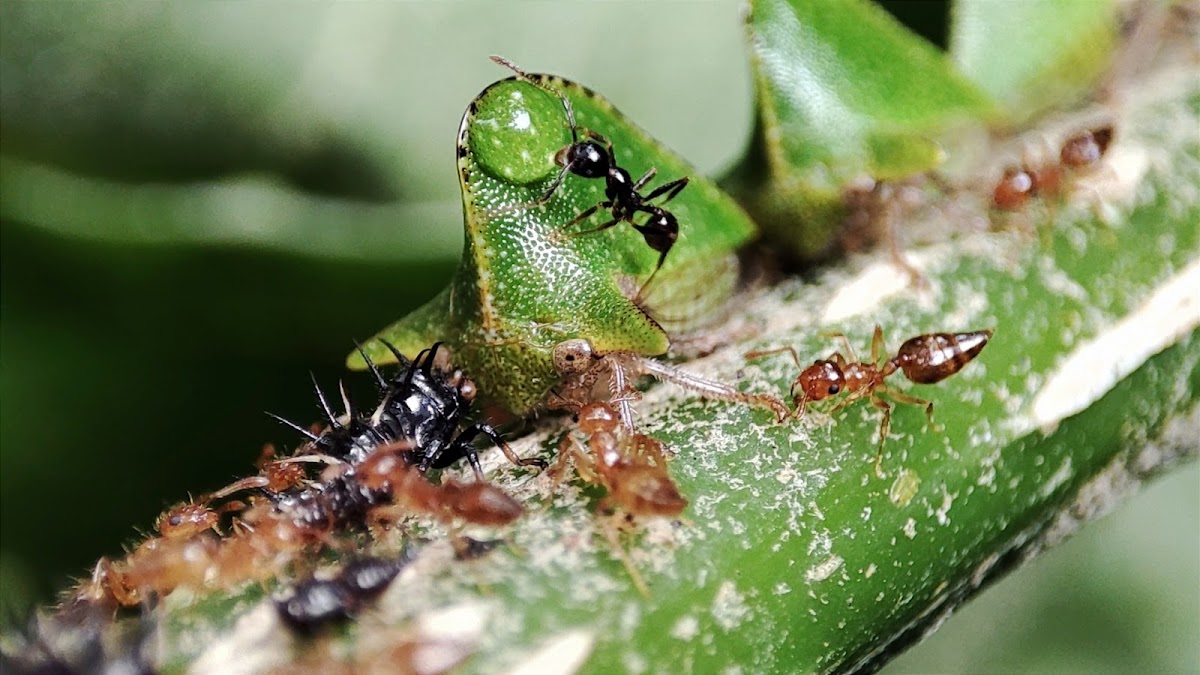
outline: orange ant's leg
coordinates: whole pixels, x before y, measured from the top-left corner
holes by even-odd
[[[833,332],[821,332],[822,336],[841,342],[842,346],[849,358],[848,359],[839,352],[834,352],[827,360],[833,361],[844,368],[848,362],[859,362],[855,350],[846,335],[838,330]]]
[[[748,352],[743,355],[747,360],[760,358],[766,356],[787,352],[791,355],[795,364],[798,368],[803,369],[795,349],[791,346],[783,347],[765,350],[755,350]]]
[[[870,399],[873,405],[882,411],[882,418],[880,428],[880,436],[874,466],[875,475],[881,479],[887,477],[882,471],[881,465],[883,449],[889,432],[892,409],[890,405],[875,393],[872,393]]]
[[[866,386],[846,393],[844,397],[836,401],[830,409],[828,414],[832,416],[850,405],[867,396],[874,396],[871,386]]]
[[[874,328],[871,346],[871,363],[877,366],[886,353],[886,347],[882,329],[880,325],[876,324]]]
[[[617,527],[613,519],[617,514],[604,519],[603,532],[611,547],[615,556],[620,560],[640,594],[648,600],[651,596],[650,591],[646,583],[634,565],[627,552],[621,544]]]
[[[886,387],[880,390],[880,393],[886,395],[895,402],[900,403],[920,406],[925,408],[927,421],[927,425],[936,430],[937,428],[933,421],[933,413],[934,405],[932,401],[911,395],[890,387]]]
[[[559,445],[559,452],[556,460],[545,473],[550,479],[554,486],[560,485],[566,477],[569,467],[573,462],[577,467],[580,461],[576,458],[577,448],[576,443],[572,437],[570,431],[563,438]]]
[[[637,434],[634,440],[639,451],[654,461],[656,466],[664,471],[666,466],[666,459],[662,451],[662,447],[661,443],[654,439],[643,434]]]
[[[806,394],[798,398],[798,402],[796,404],[796,408],[792,416],[798,420],[803,418],[806,412],[806,408],[808,400],[808,396]],[[796,383],[793,383],[790,393],[792,396],[794,401],[797,401],[797,397],[795,395],[795,391]]]

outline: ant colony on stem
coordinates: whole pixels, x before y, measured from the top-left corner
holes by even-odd
[[[264,581],[294,568],[322,549],[358,550],[362,532],[383,532],[409,515],[427,515],[448,525],[460,522],[489,526],[508,525],[523,514],[523,506],[502,490],[484,481],[473,439],[480,435],[488,437],[515,465],[545,467],[543,460],[518,458],[490,425],[480,422],[463,426],[475,395],[475,385],[458,370],[435,368],[438,343],[411,362],[397,352],[400,369],[389,379],[368,359],[369,367],[380,392],[380,401],[370,414],[356,412],[342,389],[343,414],[335,415],[319,386],[315,390],[324,422],[324,430],[312,431],[276,417],[308,438],[291,457],[278,459],[268,444],[259,462],[259,473],[165,512],[157,521],[159,536],[147,539],[121,560],[100,559],[92,576],[77,589],[70,601],[133,606],[180,588],[228,587],[249,581]],[[359,583],[367,571],[391,570],[392,563],[349,565],[335,581],[303,581],[279,607],[283,619],[293,626],[322,623],[325,617],[351,614],[378,589]],[[471,483],[445,476],[437,485],[424,476],[428,470],[446,468],[465,458],[477,477]],[[221,532],[221,520],[229,513],[229,533]],[[248,496],[221,502],[234,495]]]

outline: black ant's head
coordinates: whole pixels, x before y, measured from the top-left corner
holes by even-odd
[[[607,175],[612,164],[604,146],[591,140],[573,143],[560,150],[556,157],[556,162],[561,166],[568,167],[572,173],[585,178],[601,178]]]

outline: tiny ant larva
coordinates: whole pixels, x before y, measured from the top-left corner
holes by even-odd
[[[661,185],[643,196],[640,191],[658,172],[652,167],[635,182],[627,170],[619,166],[612,143],[602,135],[590,129],[578,127],[570,100],[560,91],[547,85],[542,76],[530,75],[505,58],[493,55],[492,61],[513,71],[520,78],[558,97],[563,104],[573,140],[556,154],[556,161],[562,168],[547,190],[535,203],[542,204],[549,200],[562,184],[568,173],[588,179],[604,178],[605,182],[605,200],[583,211],[558,229],[563,231],[587,219],[601,209],[609,210],[611,219],[593,228],[576,232],[568,236],[577,236],[600,232],[626,222],[642,235],[647,245],[660,254],[654,270],[635,297],[635,303],[661,268],[679,233],[679,222],[670,211],[649,202],[661,198],[663,203],[668,202],[687,186],[690,178],[686,176]],[[634,219],[641,213],[648,214],[645,223],[640,224]]]
[[[960,333],[936,333],[919,335],[904,342],[894,357],[885,360],[885,347],[882,329],[877,324],[872,339],[870,361],[859,361],[845,335],[838,333],[832,336],[842,342],[847,353],[833,352],[828,358],[815,361],[805,369],[793,347],[748,352],[744,357],[751,359],[783,352],[789,353],[801,371],[792,384],[790,392],[795,404],[795,417],[802,417],[808,403],[822,400],[841,394],[845,395],[834,408],[834,412],[862,398],[868,398],[882,414],[875,470],[876,476],[883,477],[881,466],[883,447],[889,431],[892,408],[884,396],[894,402],[924,406],[928,419],[932,419],[933,403],[905,393],[887,385],[884,379],[899,370],[912,382],[920,384],[938,383],[956,373],[980,353],[992,335],[992,329]]]

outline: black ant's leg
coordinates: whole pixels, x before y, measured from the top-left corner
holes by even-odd
[[[569,238],[578,236],[598,233],[615,226],[622,222],[623,219],[615,218],[605,223],[604,223],[597,227],[592,229],[579,231],[564,236]]]
[[[615,155],[612,142],[606,137],[601,134],[590,129],[585,128],[582,130],[584,135],[593,139],[604,145],[612,166],[616,166]],[[574,120],[572,116],[570,122],[574,125]],[[577,143],[578,139],[576,136],[575,140]]]
[[[632,301],[635,304],[640,303],[643,293],[651,284],[664,263],[669,251],[669,247],[667,250],[661,252],[655,268],[649,278],[644,282]]]
[[[576,236],[600,231],[618,224],[622,220],[616,219],[598,228],[576,233],[564,234],[564,231],[576,224],[585,220],[602,208],[606,209],[612,207],[613,202],[609,201],[605,201],[595,205],[583,211],[570,221],[560,226],[553,231],[553,236],[559,239],[568,238]]]
[[[655,167],[651,167],[640,179],[633,184],[632,189],[635,193],[642,188],[641,187],[651,180],[656,175],[657,171]]]
[[[688,183],[691,177],[684,177],[664,184],[655,189],[642,200],[649,201],[655,199],[663,194],[667,195],[662,203],[666,203],[675,197]]]
[[[475,437],[482,434],[492,441],[512,464],[519,466],[534,466],[544,469],[548,464],[540,458],[519,458],[495,428],[485,422],[477,422],[468,427],[455,438],[454,445],[465,444],[470,448],[471,454],[476,450],[470,445]]]

